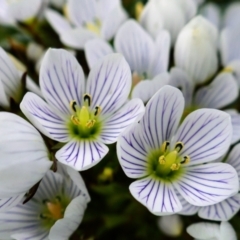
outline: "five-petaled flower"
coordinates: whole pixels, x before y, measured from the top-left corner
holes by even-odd
[[[131,88],[131,74],[129,66],[123,57],[119,54],[112,54],[107,56],[95,65],[89,75],[86,86],[83,72],[81,67],[73,56],[64,50],[49,49],[44,58],[40,71],[40,85],[42,93],[47,103],[33,93],[27,93],[20,105],[21,109],[24,113],[41,132],[50,138],[66,144],[56,153],[57,160],[78,170],[85,170],[95,165],[107,154],[108,150],[105,144],[110,144],[115,142],[122,131],[138,118],[139,115],[145,110],[142,101],[138,99],[127,101],[128,96]]]
[[[165,86],[157,92],[147,104],[145,113],[140,122],[135,124],[121,134],[118,141],[117,148],[118,157],[121,165],[127,176],[133,178],[142,178],[130,184],[130,191],[133,196],[153,213],[157,215],[161,215],[172,214],[181,211],[182,205],[177,193],[181,195],[185,200],[193,205],[200,206],[207,206],[221,201],[238,192],[238,177],[235,169],[231,166],[225,163],[207,163],[216,159],[225,153],[229,147],[232,135],[232,129],[230,117],[227,113],[213,109],[203,109],[197,110],[187,116],[177,131],[178,125],[182,115],[184,107],[184,99],[182,93],[176,88],[169,86]]]

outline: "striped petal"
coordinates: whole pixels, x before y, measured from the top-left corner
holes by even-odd
[[[0,199],[0,212],[5,212],[12,208],[13,207],[14,207],[18,204],[23,201],[25,193],[23,194],[22,194],[8,198],[4,198]]]
[[[238,145],[235,145],[233,149],[231,151],[228,157],[227,158],[226,162],[232,166],[234,167],[234,168],[237,172],[239,180],[239,186],[240,184],[240,144],[236,144]]]
[[[97,8],[96,10],[97,5],[97,1],[95,0],[70,0],[67,2],[68,14],[69,12],[69,17],[72,23],[73,23],[77,26],[81,26],[85,24],[90,22],[94,22],[94,21],[97,16]]]
[[[180,195],[177,191],[177,196],[180,201],[182,205],[182,209],[178,214],[186,216],[189,216],[194,215],[199,211],[200,207],[196,206],[191,204],[182,197],[181,194]]]
[[[128,129],[121,135],[120,136],[117,143],[117,153],[120,164],[123,170],[128,177],[133,178],[138,178],[143,177],[147,175],[147,163],[148,147],[143,137],[142,136],[142,132],[141,125],[137,124],[132,127]]]
[[[187,73],[183,70],[180,68],[175,67],[171,68],[170,74],[171,78],[170,77],[169,85],[171,85],[175,87],[180,89],[182,91],[185,101],[185,107],[191,106],[192,104],[192,99],[193,95],[194,87],[193,81],[192,81]]]
[[[69,239],[69,238],[72,234],[78,227],[83,218],[84,212],[86,208],[86,200],[83,196],[79,196],[75,198],[74,198],[67,207],[64,213],[64,218],[57,221],[55,223],[50,230],[49,235],[49,239],[53,239],[64,240]]]
[[[47,20],[50,24],[53,29],[60,35],[66,31],[71,30],[72,28],[69,22],[60,14],[56,11],[48,9],[45,11],[45,15]]]
[[[176,130],[183,112],[184,104],[184,99],[182,93],[176,88],[169,86],[164,86],[151,98],[146,106],[145,114],[140,122],[143,129],[144,134],[144,138],[145,138],[149,146],[153,149],[158,149],[162,145],[164,141],[169,141]]]
[[[61,42],[67,46],[76,49],[81,50],[85,47],[84,46],[89,40],[94,39],[99,37],[97,34],[87,29],[82,27],[77,27],[79,28],[74,28],[63,32],[61,33],[60,38]]]
[[[216,109],[222,108],[228,105],[238,98],[238,87],[237,82],[234,78],[231,73],[221,73],[215,78],[211,84],[206,87],[204,87],[197,91],[195,99],[194,98],[195,105],[203,107],[212,108],[218,108]]]
[[[92,96],[92,108],[95,108],[95,106],[100,106],[102,110],[101,114],[103,116],[106,114],[110,114],[118,110],[126,101],[130,92],[131,86],[131,74],[130,69],[127,63],[123,57],[119,54],[110,54],[102,59],[104,60],[98,62],[91,71],[88,78],[86,92]]]
[[[19,100],[17,99],[16,98],[17,92],[20,91],[21,84],[20,80],[19,73],[14,64],[5,51],[0,47],[0,75],[1,83],[5,93],[8,98],[12,97],[17,101]]]
[[[228,149],[231,141],[232,135],[232,130],[231,119],[229,115],[225,112],[213,109],[201,109],[193,112],[186,117],[184,121],[181,125],[173,139],[171,143],[172,147],[177,142],[181,142],[185,145],[180,154],[183,157],[187,155],[190,157],[190,161],[187,166],[208,162],[214,160],[223,155]]]
[[[84,91],[84,86],[85,82],[82,68],[81,67],[73,55],[67,51],[62,49],[49,49],[43,58],[41,67],[40,72],[40,84],[41,90],[46,101],[57,109],[61,112],[65,114],[71,114],[71,110],[69,104],[72,100],[76,100],[77,104],[81,105],[82,100],[81,98]]]
[[[202,165],[186,168],[186,171],[184,177],[174,184],[176,188],[183,198],[191,204],[198,206],[206,206],[218,203],[224,200],[237,193],[239,186],[239,182],[237,174],[235,169],[231,165],[224,163],[211,163]]]
[[[239,141],[240,139],[240,114],[234,109],[230,109],[225,111],[226,112],[231,116],[231,121],[233,129],[232,139],[231,144],[233,144]]]
[[[69,132],[66,125],[66,118],[64,119],[65,116],[56,109],[53,107],[51,107],[39,97],[36,95],[30,92],[28,92],[24,97],[20,105],[20,107],[22,111],[25,115],[43,134],[54,140],[61,142],[67,142],[69,139]]]
[[[166,72],[165,72],[158,75],[151,80],[145,80],[138,83],[133,89],[131,98],[139,98],[145,103],[147,103],[152,96],[162,87],[168,84],[169,84],[170,77],[168,73]]]
[[[219,203],[212,205],[200,208],[199,212],[198,213],[199,217],[210,220],[219,221],[228,221],[239,211],[240,207],[240,194],[238,194],[225,200]]]
[[[154,42],[148,34],[136,21],[132,20],[128,20],[121,26],[116,35],[114,44],[116,51],[122,53],[126,59],[129,64],[132,71],[140,75],[146,74],[148,71],[150,62],[151,62],[154,56]]]
[[[161,216],[164,215],[168,215],[179,212],[182,208],[181,204],[175,192],[171,183],[163,182],[164,181],[154,180],[151,176],[134,182],[129,187],[130,191],[134,198],[148,208],[153,214]]]
[[[104,125],[101,132],[100,137],[103,143],[108,144],[110,144],[116,142],[118,137],[123,130],[134,122],[135,122],[143,115],[145,108],[142,101],[139,99],[133,99],[123,106],[120,110],[104,120]]]
[[[72,140],[63,147],[56,153],[56,157],[58,161],[75,169],[78,171],[82,171],[90,168],[97,164],[107,153],[108,152],[108,148],[102,143],[97,141],[78,141]]]
[[[101,39],[95,38],[97,39],[90,40],[85,44],[84,49],[85,53],[89,68],[91,69],[97,62],[105,56],[114,52],[112,47],[111,46],[107,41]]]
[[[149,67],[148,74],[150,78],[151,78],[163,72],[166,72],[168,69],[169,61],[169,57],[171,44],[171,40],[169,32],[165,30],[161,30],[158,35],[155,42],[154,56],[151,60],[150,69]]]
[[[1,131],[0,140],[0,173],[1,177],[0,186],[0,198],[8,198],[26,193],[27,191],[41,179],[51,166],[52,162],[48,160],[48,152],[42,138],[38,132],[33,126],[23,119],[16,115],[11,113],[1,112],[0,115],[0,133]]]

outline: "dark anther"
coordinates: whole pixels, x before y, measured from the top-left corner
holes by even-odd
[[[165,147],[164,151],[166,151],[168,148],[170,144],[170,142],[168,141],[165,142]]]
[[[94,116],[98,116],[100,114],[101,110],[100,106],[96,106],[95,109]]]
[[[76,112],[76,108],[77,104],[75,100],[74,100],[70,102],[70,106],[73,111]]]
[[[183,146],[184,146],[182,142],[177,142],[175,146],[175,150],[178,152],[180,152],[182,150]]]
[[[91,106],[91,96],[88,94],[84,94],[83,98],[84,102],[87,102],[88,106]]]
[[[188,156],[184,156],[182,161],[179,163],[183,164],[188,163],[190,161],[190,157]]]

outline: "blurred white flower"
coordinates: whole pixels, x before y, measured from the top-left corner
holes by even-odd
[[[201,16],[197,16],[190,21],[181,31],[178,36],[175,46],[174,58],[176,66],[181,68],[186,71],[195,83],[201,83],[206,81],[214,75],[218,67],[217,48],[217,42],[218,32],[215,26],[207,20]]]

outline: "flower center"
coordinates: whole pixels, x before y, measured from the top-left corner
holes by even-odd
[[[169,148],[170,143],[166,140],[162,145],[160,149],[153,152],[152,153],[149,157],[149,174],[153,174],[155,177],[167,180],[172,180],[181,173],[183,169],[180,167],[184,164],[186,164],[190,161],[190,157],[187,155],[183,157],[179,156],[184,146],[182,142],[178,142],[175,144],[175,148],[171,151]]]
[[[76,138],[76,136],[82,138],[89,138],[89,137],[94,135],[99,132],[100,125],[100,121],[98,121],[98,118],[101,112],[101,108],[100,106],[96,106],[93,111],[90,110],[91,102],[91,96],[88,94],[84,94],[83,98],[83,102],[84,102],[83,106],[81,107],[78,106],[75,100],[72,100],[70,103],[71,110],[73,111],[73,115],[71,115],[71,120],[69,124],[70,133],[72,133]]]
[[[223,70],[221,72],[229,73],[233,73],[234,72],[232,67],[226,66],[228,67],[223,68]]]
[[[101,34],[101,21],[98,19],[97,19],[93,22],[89,22],[85,24],[86,28],[92,32],[93,32],[98,35],[100,36]]]

